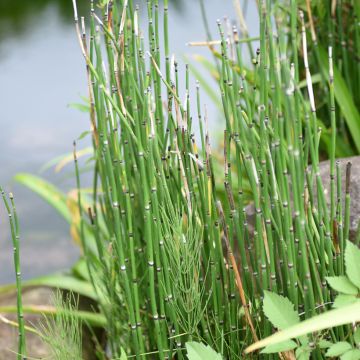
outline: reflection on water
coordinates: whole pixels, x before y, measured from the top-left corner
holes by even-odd
[[[14,36],[22,36],[34,26],[39,25],[42,20],[42,15],[49,7],[53,7],[60,21],[67,24],[72,24],[73,18],[73,9],[72,0],[37,0],[33,1],[25,0],[1,0],[0,5],[0,42]],[[77,3],[79,14],[87,14],[90,1],[88,0],[77,0]],[[170,0],[170,5],[173,10],[182,12],[184,9],[184,1]],[[147,3],[143,0],[144,4]]]
[[[12,182],[12,177],[18,172],[31,172],[36,174],[44,163],[57,156],[72,150],[72,140],[89,127],[87,115],[68,107],[69,103],[78,102],[81,95],[86,95],[86,80],[83,60],[77,42],[72,20],[72,0],[0,0],[0,7],[0,155],[0,183],[9,191],[14,191],[21,225],[22,261],[22,274],[26,278],[66,268],[78,258],[78,249],[71,242],[67,225],[52,208],[26,189]],[[190,52],[208,54],[206,49],[188,49],[185,44],[190,41],[205,39],[198,2],[194,0],[174,0],[170,5],[169,20],[172,51],[180,58],[182,54]],[[13,281],[12,254],[7,219],[0,205],[0,283]],[[206,0],[209,22],[216,33],[215,21],[219,16],[226,15],[233,18],[232,0]],[[67,179],[64,173],[56,174],[51,169],[43,175],[48,179],[66,191],[75,185],[71,176]],[[78,0],[79,14],[88,16],[89,0]],[[251,26],[256,26],[256,20],[250,24],[250,32],[257,33]],[[209,112],[215,121],[215,112]],[[146,4],[145,0],[139,0],[139,4]],[[146,14],[145,8],[141,13],[144,18]],[[72,172],[71,166],[65,171]],[[211,102],[204,96],[206,103]]]
[[[72,19],[72,1],[64,0],[37,0],[33,1],[23,0],[2,0],[0,3],[0,41],[9,36],[22,36],[24,33],[29,31],[30,27],[40,23],[42,19],[42,14],[49,6],[53,6],[59,18],[63,23],[71,23]],[[80,0],[78,3],[79,10],[82,11],[86,9],[89,2],[85,0]]]
[[[57,15],[59,21],[61,21],[64,26],[69,25],[73,25],[73,9],[72,0],[35,0],[31,1],[27,0],[0,0],[0,55],[1,53],[1,44],[6,41],[15,37],[21,37],[38,26],[42,26],[44,22],[50,21],[52,19],[45,19],[46,15],[49,8],[52,8]],[[77,5],[79,14],[88,14],[90,0],[77,0]],[[178,13],[183,13],[184,7],[184,1],[170,0],[170,7]]]

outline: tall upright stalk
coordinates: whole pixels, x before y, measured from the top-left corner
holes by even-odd
[[[19,225],[13,194],[9,193],[10,204],[3,189],[0,186],[0,189],[5,207],[6,208],[9,219],[13,249],[14,264],[16,281],[17,305],[18,336],[18,348],[17,359],[20,360],[20,359],[25,360],[26,358],[26,343],[25,332],[24,315],[22,301],[21,271],[20,262],[20,246],[19,241],[20,237],[19,230]]]

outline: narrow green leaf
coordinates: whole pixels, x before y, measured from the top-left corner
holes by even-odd
[[[268,354],[275,353],[292,350],[293,349],[297,347],[297,343],[291,340],[289,340],[283,342],[265,347],[261,352],[263,354]]]
[[[311,76],[311,80],[312,84],[318,83],[321,82],[322,76],[320,73],[318,73]],[[305,79],[301,81],[300,81],[298,85],[299,88],[305,88],[307,85],[307,80]]]
[[[77,103],[71,103],[67,105],[69,106],[68,107],[78,110],[81,112],[85,112],[86,113],[90,112],[90,106],[85,104]]]
[[[332,357],[339,356],[343,354],[352,348],[350,344],[347,342],[338,342],[334,344],[327,350],[326,355],[328,357]]]
[[[197,54],[196,54],[191,57],[195,60],[195,61],[201,64],[208,72],[211,76],[213,78],[217,81],[220,79],[220,75],[217,69],[214,64],[205,57],[201,55]]]
[[[218,87],[217,86],[213,86],[201,73],[190,61],[189,63],[189,68],[190,70],[198,81],[202,89],[206,92],[218,109],[220,112],[221,110],[221,101],[219,101]],[[188,60],[186,57],[184,58]]]
[[[81,133],[77,139],[77,140],[81,140],[87,136],[88,135],[92,133],[89,131],[85,131]]]
[[[338,292],[350,295],[354,295],[358,294],[359,291],[353,284],[346,276],[338,276],[334,277],[326,277],[327,282],[329,283],[330,287]]]
[[[268,291],[264,291],[265,295],[263,305],[263,310],[265,314],[273,325],[274,326],[279,329],[282,330],[295,324],[300,321],[298,313],[294,309],[294,305],[286,298],[280,295]]]
[[[23,289],[30,287],[37,286],[45,286],[68,290],[98,301],[99,300],[91,284],[88,282],[80,280],[72,276],[60,274],[49,275],[43,276],[26,281],[21,284]],[[7,294],[14,291],[16,289],[15,284],[8,284],[0,287],[0,294]]]
[[[69,164],[73,164],[74,160],[74,156],[73,152],[71,152],[67,154],[56,164],[55,171],[56,172],[58,172],[62,170],[65,166]],[[89,155],[93,155],[93,149],[90,147],[86,147],[82,149],[76,151],[76,155],[78,159],[81,157],[83,157]]]
[[[204,360],[202,359],[211,360],[222,360],[222,356],[213,350],[210,346],[202,344],[203,343],[193,342],[188,342],[186,343],[187,355],[189,360]]]
[[[347,241],[346,244],[345,255],[346,273],[350,281],[359,289],[360,289],[360,251],[356,245],[349,241]]]
[[[39,171],[40,174],[44,173],[44,172],[53,167],[54,167],[68,155],[70,153],[66,153],[56,157],[48,161],[44,164],[41,167]]]
[[[68,290],[86,296],[95,300],[99,300],[91,284],[88,282],[77,279],[74,277],[66,275],[60,275],[50,275],[36,278],[28,281],[23,284],[26,286],[48,286]]]

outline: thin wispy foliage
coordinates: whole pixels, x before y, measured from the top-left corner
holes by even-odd
[[[56,310],[55,314],[51,317],[44,315],[43,319],[37,327],[42,339],[48,346],[50,350],[50,358],[54,360],[61,360],[65,359],[74,360],[79,360],[83,359],[82,352],[82,323],[80,318],[73,315],[78,309],[78,299],[72,292],[65,295],[59,289],[52,295],[52,303]]]

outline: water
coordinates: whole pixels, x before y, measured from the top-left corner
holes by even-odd
[[[79,249],[71,240],[68,224],[47,204],[37,196],[12,180],[13,176],[19,172],[28,172],[38,174],[43,164],[60,155],[72,151],[72,143],[81,133],[89,128],[88,116],[68,106],[70,103],[81,102],[80,96],[87,94],[84,62],[78,46],[73,24],[71,0],[39,0],[35,1],[21,0],[1,0],[0,9],[0,161],[1,168],[0,182],[6,190],[14,192],[21,226],[21,250],[22,272],[25,279],[69,268],[78,259]],[[170,5],[169,22],[171,51],[175,53],[179,60],[184,53],[199,53],[208,56],[208,49],[190,48],[185,45],[188,41],[205,40],[205,33],[202,24],[198,0],[174,0]],[[7,283],[14,280],[12,260],[12,249],[7,217],[0,205],[0,283]],[[235,16],[231,0],[205,0],[210,26],[216,35],[216,19],[225,15],[232,19]],[[75,186],[71,165],[56,175],[52,168],[41,175],[65,191],[71,190]],[[209,99],[204,96],[204,100],[209,106],[210,121],[215,125],[222,121],[212,107]],[[88,1],[79,1],[79,15],[88,16]],[[257,34],[256,21],[251,21],[249,25],[251,34]],[[250,18],[255,19],[255,8],[250,3],[248,12]],[[145,1],[138,1],[143,10],[141,15],[145,18]]]

